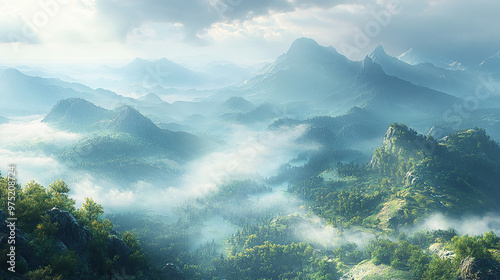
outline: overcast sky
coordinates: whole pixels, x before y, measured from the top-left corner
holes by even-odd
[[[32,64],[54,62],[126,63],[137,57],[152,59],[164,57],[185,64],[200,64],[213,60],[227,60],[246,64],[272,60],[285,51],[297,37],[309,37],[326,46],[332,46],[351,59],[360,60],[381,43],[388,53],[395,56],[412,47],[424,52],[445,56],[470,64],[478,63],[500,50],[500,0],[353,0],[190,0],[0,0],[0,64]]]

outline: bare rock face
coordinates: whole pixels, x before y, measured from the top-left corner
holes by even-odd
[[[122,267],[126,267],[130,253],[131,255],[130,250],[125,241],[121,239],[114,235],[107,237],[108,253],[108,257],[113,260],[114,256],[119,256],[118,261],[118,265]]]
[[[493,260],[477,259],[469,257],[461,261],[460,270],[460,279],[465,280],[496,280],[500,279],[500,264]]]
[[[45,213],[51,217],[51,223],[57,223],[57,227],[58,229],[55,235],[67,248],[73,250],[77,252],[84,252],[88,245],[91,239],[91,234],[89,229],[80,226],[72,214],[66,211],[57,208],[53,208],[45,212]]]

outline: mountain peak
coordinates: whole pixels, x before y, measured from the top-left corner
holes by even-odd
[[[370,57],[384,56],[387,56],[388,55],[385,51],[384,47],[382,45],[378,45],[370,55]]]
[[[302,37],[295,40],[290,47],[286,54],[287,57],[296,59],[297,58],[302,59],[304,58],[308,60],[323,61],[323,63],[325,59],[332,61],[345,62],[347,58],[342,55],[338,53],[336,49],[332,47],[325,47],[319,44],[313,39],[309,38]]]
[[[60,128],[75,131],[86,130],[90,124],[91,125],[105,117],[108,112],[106,109],[99,107],[88,101],[80,98],[70,98],[68,99],[60,100],[49,112],[42,121],[43,122],[55,125]]]
[[[222,105],[223,109],[233,111],[247,111],[251,110],[254,106],[251,102],[242,97],[238,97],[234,96],[226,100]]]
[[[468,68],[458,61],[456,61],[448,58],[441,55],[435,55],[427,53],[413,47],[408,50],[397,57],[400,60],[408,64],[412,65],[416,65],[420,64],[429,63],[439,68],[450,70],[460,70],[462,71]]]
[[[288,54],[298,53],[307,52],[313,51],[318,48],[321,47],[316,41],[310,38],[303,37],[295,40],[290,47],[287,53]]]
[[[382,45],[378,45],[370,55],[367,56],[372,59],[373,62],[378,63],[389,61],[393,61],[396,59],[385,52],[385,50]]]
[[[131,62],[134,63],[141,63],[148,62],[148,61],[139,57],[137,57]]]
[[[162,99],[156,94],[151,92],[137,99],[141,101],[150,103],[155,104],[160,104],[166,102]]]
[[[121,131],[134,134],[138,136],[146,137],[158,133],[160,129],[148,118],[143,115],[139,112],[130,106],[126,105],[119,107],[114,110],[117,114],[110,124],[110,128]]]
[[[10,79],[15,78],[27,76],[18,70],[14,68],[10,68],[5,70],[4,71],[1,76],[2,76],[2,78]]]
[[[151,63],[150,61],[137,57],[131,62],[124,66],[123,69],[133,69],[137,67],[143,67]]]
[[[155,62],[166,63],[173,63],[172,61],[164,57],[163,57],[159,59]]]

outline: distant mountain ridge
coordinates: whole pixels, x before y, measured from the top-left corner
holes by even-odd
[[[479,68],[480,70],[491,73],[500,73],[500,52],[499,50],[496,54],[488,58],[482,62],[480,63]]]
[[[73,132],[116,133],[124,133],[135,139],[139,142],[149,143],[148,151],[155,147],[161,150],[167,150],[174,154],[182,155],[195,154],[199,151],[203,141],[197,137],[191,134],[183,132],[173,132],[159,128],[149,119],[136,110],[129,106],[123,106],[119,107],[114,110],[107,110],[97,106],[83,99],[77,98],[73,98],[59,101],[45,117],[42,121],[57,128]]]
[[[0,105],[0,109],[7,115],[22,115],[45,114],[60,100],[71,98],[84,98],[100,105],[105,105],[133,103],[134,99],[128,98],[117,94],[111,91],[103,89],[93,89],[82,84],[66,82],[62,80],[53,78],[44,78],[27,75],[16,69],[11,68],[5,70],[0,75],[0,97],[3,101]]]
[[[379,64],[386,73],[420,86],[426,87],[452,95],[459,97],[464,97],[473,93],[478,82],[477,77],[472,72],[458,71],[453,71],[446,69],[440,68],[428,62],[413,65],[391,56],[387,54],[382,46],[379,46],[369,55],[375,63]]]
[[[111,112],[103,108],[97,106],[81,98],[71,98],[59,101],[49,112],[42,121],[56,126],[61,129],[73,131],[83,131],[95,129],[96,124],[103,119],[110,116]]]
[[[255,99],[274,102],[291,101],[300,101],[314,98],[318,98],[327,94],[347,80],[352,79],[359,66],[359,62],[353,62],[337,52],[334,48],[321,46],[313,40],[308,38],[298,38],[291,46],[287,52],[279,57],[270,65],[245,83],[242,89],[250,93],[250,97]]]
[[[33,77],[25,75],[19,71],[11,68],[4,71],[0,76],[0,97],[3,101],[0,106],[0,110],[6,112],[10,115],[17,115],[21,112],[30,111],[34,113],[42,113],[61,99],[72,97],[82,97],[86,95],[69,87],[65,88],[57,85],[58,80],[52,79],[45,79],[37,77]]]
[[[130,106],[122,106],[112,110],[106,110],[80,98],[72,98],[58,102],[45,117],[42,121],[49,125],[63,130],[80,133],[85,133],[85,137],[72,146],[65,148],[60,156],[61,160],[66,161],[69,165],[90,170],[120,180],[136,181],[142,179],[152,179],[163,178],[180,171],[176,170],[178,164],[192,159],[205,153],[211,147],[209,142],[192,134],[178,131],[174,132],[159,128],[152,121]]]
[[[388,117],[392,114],[400,113],[407,115],[412,113],[421,114],[438,114],[442,113],[444,109],[450,108],[455,104],[460,104],[460,99],[447,94],[424,87],[417,86],[407,81],[386,74],[380,65],[374,62],[369,56],[363,60],[361,69],[355,84],[361,94],[356,97],[355,101],[364,105],[368,109],[384,114]],[[384,112],[390,112],[388,115]]]
[[[169,87],[186,86],[192,86],[199,85],[205,82],[205,77],[201,74],[193,71],[181,65],[164,58],[154,61],[150,61],[140,58],[136,58],[135,60],[121,68],[116,69],[112,72],[119,77],[125,82],[134,83],[147,87],[158,85]]]
[[[387,55],[382,47],[378,47],[373,54],[361,61],[352,61],[340,54],[332,47],[323,47],[313,40],[308,38],[300,38],[293,42],[288,51],[279,57],[269,66],[252,78],[239,88],[240,96],[248,99],[253,102],[260,101],[283,103],[299,101],[305,104],[312,104],[313,108],[321,108],[323,114],[335,114],[344,113],[354,106],[364,107],[376,112],[400,114],[406,113],[428,117],[433,114],[441,114],[445,110],[462,101],[445,93],[418,84],[413,81],[391,73],[402,69],[408,73],[407,77],[412,77],[413,66]]]
[[[411,65],[416,65],[424,63],[429,63],[437,67],[449,70],[459,70],[464,71],[469,69],[461,63],[447,58],[438,56],[434,56],[422,53],[417,50],[411,47],[410,49],[397,57],[398,59]]]

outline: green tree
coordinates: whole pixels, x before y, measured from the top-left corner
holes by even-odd
[[[495,248],[500,249],[500,239],[493,231],[489,231],[491,232],[488,232],[483,235],[483,240],[488,248]]]
[[[78,267],[78,257],[75,252],[71,250],[68,250],[56,255],[51,258],[50,265],[55,273],[62,275],[66,279],[69,277],[73,277]]]
[[[87,197],[82,205],[80,209],[76,210],[76,215],[80,223],[82,223],[82,224],[90,227],[93,221],[98,221],[104,212],[103,207],[92,199]]]
[[[322,260],[319,263],[318,268],[318,272],[315,273],[313,279],[322,280],[338,279],[341,275],[338,272],[336,266],[337,265],[334,261]]]
[[[129,232],[125,232],[122,236],[122,238],[126,243],[129,248],[131,253],[129,257],[129,263],[131,267],[129,267],[133,270],[136,270],[142,266],[146,263],[146,257],[142,250],[141,246],[139,241],[133,233]]]
[[[42,268],[39,268],[35,270],[29,272],[25,274],[25,278],[27,279],[34,280],[63,280],[63,276],[61,275],[55,274],[51,266],[50,265]]]
[[[426,270],[428,269],[430,261],[431,260],[429,256],[425,254],[419,249],[420,250],[414,250],[411,255],[408,261],[408,264],[410,268],[410,270],[417,279],[421,279]]]
[[[423,278],[425,280],[454,280],[457,275],[457,266],[454,265],[451,259],[442,259],[435,255],[430,262],[428,270],[424,273]]]
[[[90,198],[85,198],[85,202],[82,204],[81,208],[76,210],[75,215],[81,224],[88,227],[92,235],[89,251],[92,256],[91,263],[97,270],[101,274],[105,274],[111,271],[115,260],[111,260],[106,256],[107,250],[107,238],[112,227],[112,223],[107,219],[102,219],[102,215],[104,212],[103,207]]]
[[[56,239],[54,235],[57,230],[57,224],[52,223],[49,215],[43,215],[41,219],[41,223],[37,225],[34,231],[36,236],[29,243],[34,247],[36,256],[40,259],[42,264],[47,265],[50,259],[53,255],[57,253],[56,246]]]
[[[474,236],[474,237],[467,235],[462,236],[456,236],[451,240],[453,251],[456,255],[455,259],[459,262],[467,257],[477,258],[484,259],[490,259],[492,256],[490,252],[488,251],[488,247],[484,239],[480,236]]]
[[[374,239],[370,241],[367,249],[368,253],[372,256],[373,262],[375,265],[384,264],[388,265],[391,263],[396,247],[396,243],[386,239]]]
[[[74,205],[75,203],[74,199],[69,198],[68,194],[70,190],[69,186],[63,181],[61,180],[57,180],[49,184],[48,189],[49,187],[49,194],[51,195],[53,202],[53,204],[61,209],[69,212],[74,213],[75,209]]]
[[[420,250],[417,246],[409,244],[407,241],[399,241],[396,248],[390,265],[398,269],[407,270],[410,268],[409,265],[409,260],[411,257],[414,251],[418,251]]]

